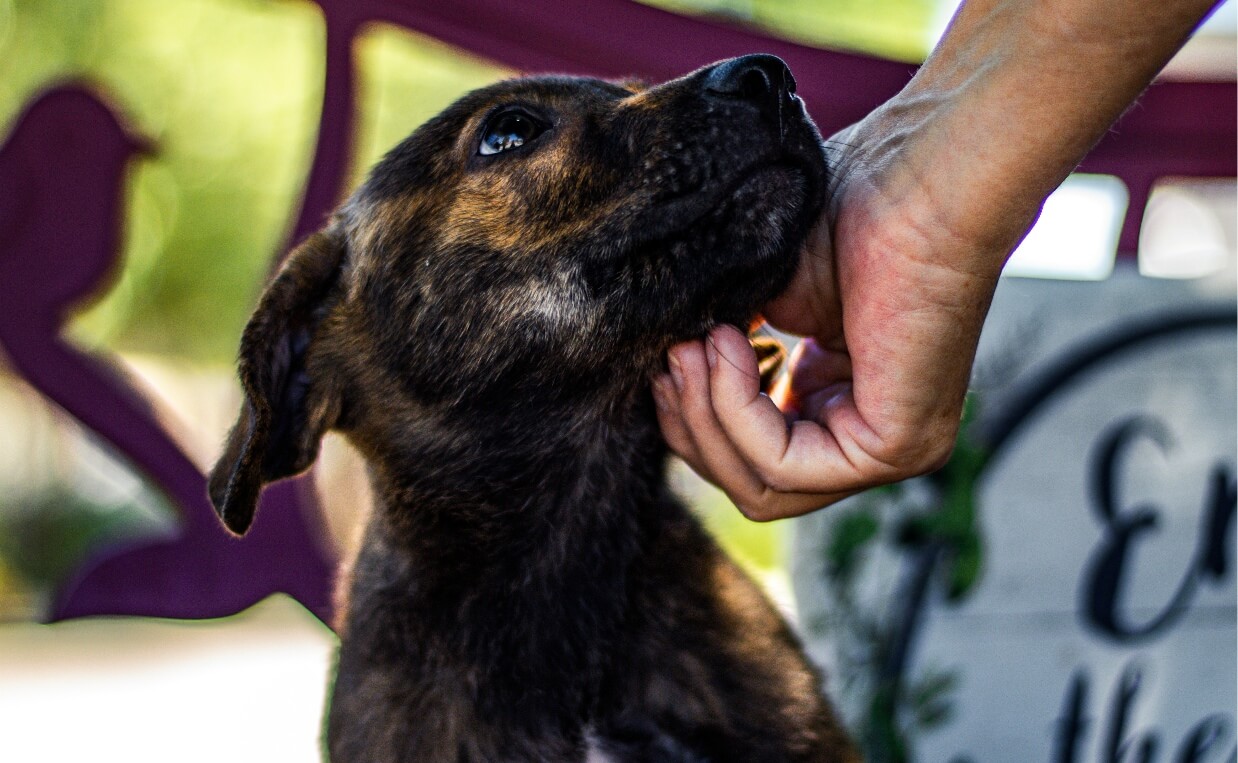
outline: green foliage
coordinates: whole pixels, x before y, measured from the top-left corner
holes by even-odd
[[[827,552],[830,575],[844,582],[850,581],[858,567],[858,558],[863,549],[876,538],[880,528],[880,524],[876,516],[867,506],[857,511],[840,516],[833,525]]]
[[[958,603],[973,591],[983,572],[983,547],[976,502],[980,478],[988,461],[988,450],[973,438],[979,403],[973,395],[966,402],[956,447],[949,462],[933,476],[916,481],[917,490],[902,484],[869,491],[855,499],[830,522],[824,554],[824,579],[834,615],[823,629],[833,640],[846,646],[842,681],[859,688],[855,700],[862,712],[852,721],[869,759],[886,763],[902,763],[913,759],[917,736],[949,721],[953,708],[951,698],[960,680],[955,672],[923,668],[913,674],[911,664],[902,664],[902,676],[890,666],[900,664],[899,653],[917,616],[906,612],[908,592],[919,583],[940,582],[948,602]],[[893,602],[861,594],[873,581],[872,559],[884,556],[900,568],[899,595]],[[926,557],[937,561],[932,568],[920,566]]]
[[[866,749],[867,759],[879,763],[905,763],[909,760],[908,743],[908,735],[901,727],[898,721],[900,700],[890,685],[882,683],[878,685],[873,694],[866,726],[861,738]]]
[[[987,463],[988,450],[972,442],[969,432],[977,413],[977,402],[973,396],[965,401],[963,418],[955,449],[948,463],[933,476],[939,502],[932,511],[918,513],[905,521],[900,536],[902,544],[912,547],[935,543],[943,545],[943,561],[940,569],[948,601],[959,602],[972,591],[982,572],[983,544],[977,525],[976,496],[979,480]]]
[[[928,671],[913,684],[908,692],[909,703],[914,716],[916,725],[926,730],[942,725],[950,719],[953,709],[948,697],[958,686],[958,676],[952,672],[940,672]]]
[[[135,505],[126,503],[102,504],[64,486],[59,486],[21,499],[16,506],[5,506],[0,512],[0,557],[11,570],[33,588],[48,589],[62,581],[97,547],[108,542],[152,532],[158,526],[151,523],[148,512]]]
[[[969,396],[965,402],[959,437],[949,462],[935,475],[940,485],[940,503],[937,510],[918,519],[926,541],[943,543],[944,547],[942,574],[944,580],[947,599],[952,602],[962,601],[973,589],[982,572],[983,550],[982,539],[977,525],[976,498],[979,479],[987,462],[987,450],[973,442],[970,433],[978,412],[978,404],[975,396]]]
[[[935,0],[641,0],[646,3],[681,13],[709,15],[755,25],[785,38],[817,46],[861,51],[884,57],[912,62],[922,61],[930,46],[928,31],[933,24],[941,4]]]

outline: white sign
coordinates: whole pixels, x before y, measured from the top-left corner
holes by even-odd
[[[893,515],[882,515],[884,544],[868,551],[864,595],[886,642],[910,633],[905,662],[899,663],[897,727],[903,730],[911,759],[922,761],[1043,761],[1055,763],[1218,763],[1235,761],[1238,676],[1235,569],[1235,465],[1238,460],[1238,361],[1233,324],[1203,317],[1232,311],[1233,300],[1199,299],[1189,284],[1154,281],[1123,271],[1105,284],[1004,281],[981,349],[980,378],[1017,365],[1013,380],[993,380],[977,392],[982,423],[1006,417],[1009,435],[983,469],[973,492],[981,550],[980,577],[958,602],[946,601],[944,563],[939,563],[912,618],[906,606],[914,552],[898,545]],[[840,606],[837,584],[823,583],[823,565],[838,526],[826,516],[799,533],[823,536],[798,545],[797,587],[806,626],[817,651],[826,655],[847,716],[861,725],[897,649],[886,645],[857,649],[855,631],[829,624],[829,610]],[[930,702],[914,697],[937,688]],[[916,725],[918,716],[944,721]]]

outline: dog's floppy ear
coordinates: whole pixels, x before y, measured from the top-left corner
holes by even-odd
[[[305,356],[323,317],[334,300],[335,289],[346,246],[339,228],[329,228],[311,236],[292,252],[264,293],[243,334],[239,356],[239,375],[245,397],[239,417],[229,434],[222,453],[209,478],[210,499],[227,529],[238,535],[245,533],[252,523],[260,490],[269,482],[296,474],[309,466],[316,457],[321,436],[334,422],[339,408],[338,396],[327,380],[310,378]]]

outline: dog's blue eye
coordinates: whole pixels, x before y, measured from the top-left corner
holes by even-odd
[[[544,131],[538,123],[523,113],[509,111],[497,115],[486,124],[478,150],[480,155],[492,155],[507,150],[517,148],[534,139]]]

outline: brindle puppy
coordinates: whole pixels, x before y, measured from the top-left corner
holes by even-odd
[[[306,469],[328,428],[343,431],[368,460],[377,503],[358,557],[343,581],[348,594],[338,622],[341,649],[326,738],[333,761],[849,761],[858,759],[821,695],[820,681],[780,616],[666,488],[666,455],[648,386],[671,343],[700,335],[719,321],[747,325],[758,307],[784,287],[797,263],[799,245],[823,202],[824,167],[819,134],[806,115],[784,63],[769,55],[721,62],[650,90],[563,76],[510,80],[468,94],[392,150],[325,228],[296,249],[266,291],[242,339],[239,371],[247,399],[211,480],[212,499],[228,529],[246,532],[262,485]]]

